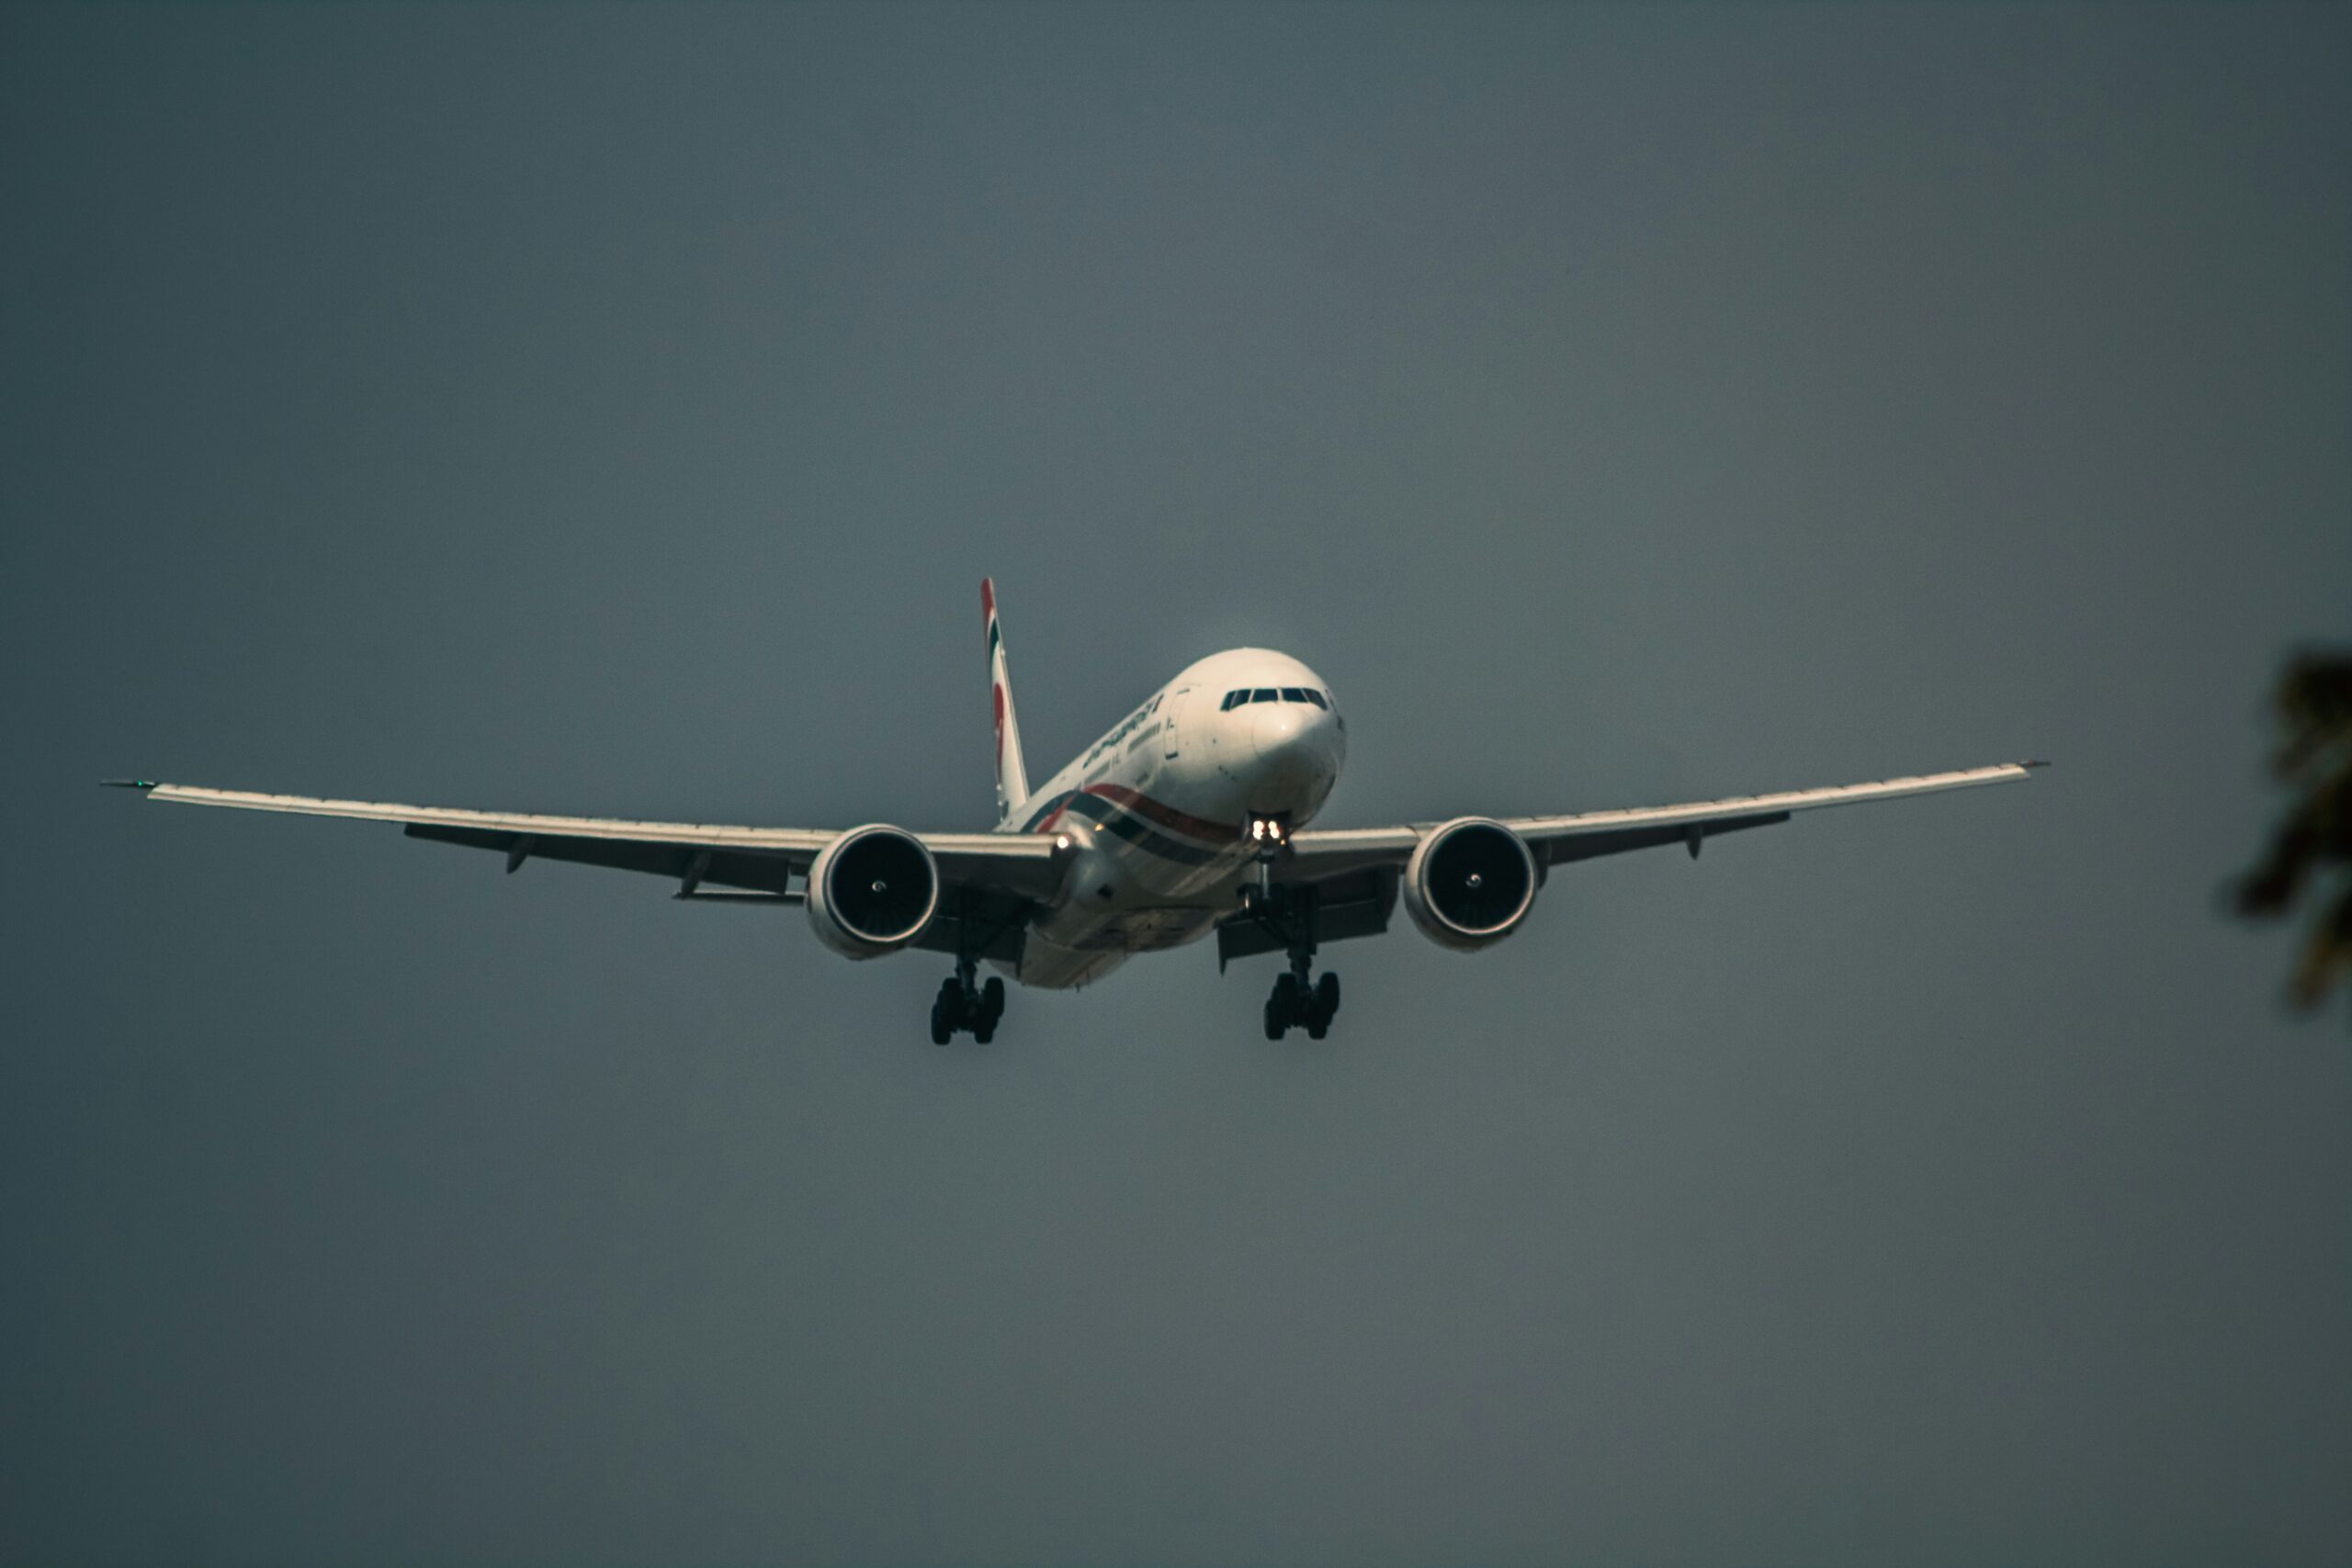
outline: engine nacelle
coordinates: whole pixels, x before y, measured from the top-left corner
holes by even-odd
[[[1527,917],[1543,877],[1529,845],[1510,828],[1491,819],[1466,818],[1445,823],[1425,836],[1410,856],[1403,877],[1402,893],[1410,918],[1425,935],[1442,946],[1465,951],[1487,946],[1510,934]]]
[[[830,949],[854,959],[877,958],[906,947],[929,926],[939,906],[940,878],[932,854],[917,837],[894,827],[873,825],[846,831],[825,847],[809,868],[805,906],[817,936]]]

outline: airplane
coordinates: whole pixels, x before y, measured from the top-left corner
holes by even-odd
[[[1295,1027],[1321,1041],[1340,1007],[1338,975],[1312,970],[1322,944],[1384,932],[1400,899],[1413,926],[1442,948],[1484,949],[1521,929],[1553,868],[1601,855],[1680,844],[1694,860],[1708,837],[1787,821],[1797,811],[2020,781],[2046,762],[2024,761],[1869,783],[1658,807],[1522,818],[1468,817],[1375,828],[1313,828],[1347,756],[1347,726],[1330,685],[1302,661],[1269,649],[1241,648],[1213,654],[1180,671],[1036,791],[1028,782],[992,579],[981,591],[992,705],[998,826],[985,832],[915,832],[880,822],[838,829],[703,825],[466,810],[227,790],[141,780],[103,781],[160,801],[398,823],[410,837],[502,852],[509,874],[531,860],[572,862],[671,877],[678,899],[802,907],[820,943],[849,959],[874,959],[910,949],[950,955],[954,964],[931,1009],[930,1037],[944,1047],[959,1032],[989,1043],[1004,1014],[1004,976],[1033,988],[1069,989],[1099,980],[1131,956],[1216,937],[1220,972],[1234,959],[1278,952],[1288,959],[1261,1010],[1265,1037],[1279,1042]],[[980,963],[1000,972],[979,984]]]

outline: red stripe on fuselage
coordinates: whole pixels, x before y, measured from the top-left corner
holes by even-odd
[[[1126,786],[1109,784],[1096,784],[1078,792],[1100,797],[1156,823],[1195,839],[1213,843],[1238,842],[1243,835],[1237,827],[1199,818],[1161,803]],[[1067,804],[1057,808],[1033,831],[1046,833],[1053,831],[1068,810]]]
[[[1102,784],[1090,786],[1087,791],[1134,811],[1157,823],[1204,841],[1223,843],[1238,841],[1242,835],[1238,826],[1215,822],[1191,816],[1123,785]]]

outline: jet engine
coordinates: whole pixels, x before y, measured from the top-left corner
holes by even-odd
[[[894,827],[873,825],[846,831],[828,845],[809,866],[805,906],[817,936],[830,949],[854,959],[875,958],[900,950],[920,936],[933,918],[940,899],[940,878],[932,854],[917,837]]]
[[[1466,951],[1487,946],[1510,934],[1526,918],[1543,877],[1532,850],[1515,831],[1492,819],[1464,818],[1443,824],[1422,838],[1407,864],[1401,886],[1409,917],[1424,934],[1442,946]]]

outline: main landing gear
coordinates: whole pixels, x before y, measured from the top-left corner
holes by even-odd
[[[1004,1009],[1005,988],[1001,977],[990,976],[983,986],[976,984],[974,961],[959,958],[955,975],[944,981],[930,1014],[931,1037],[935,1045],[946,1046],[957,1032],[969,1031],[977,1043],[990,1043]]]

